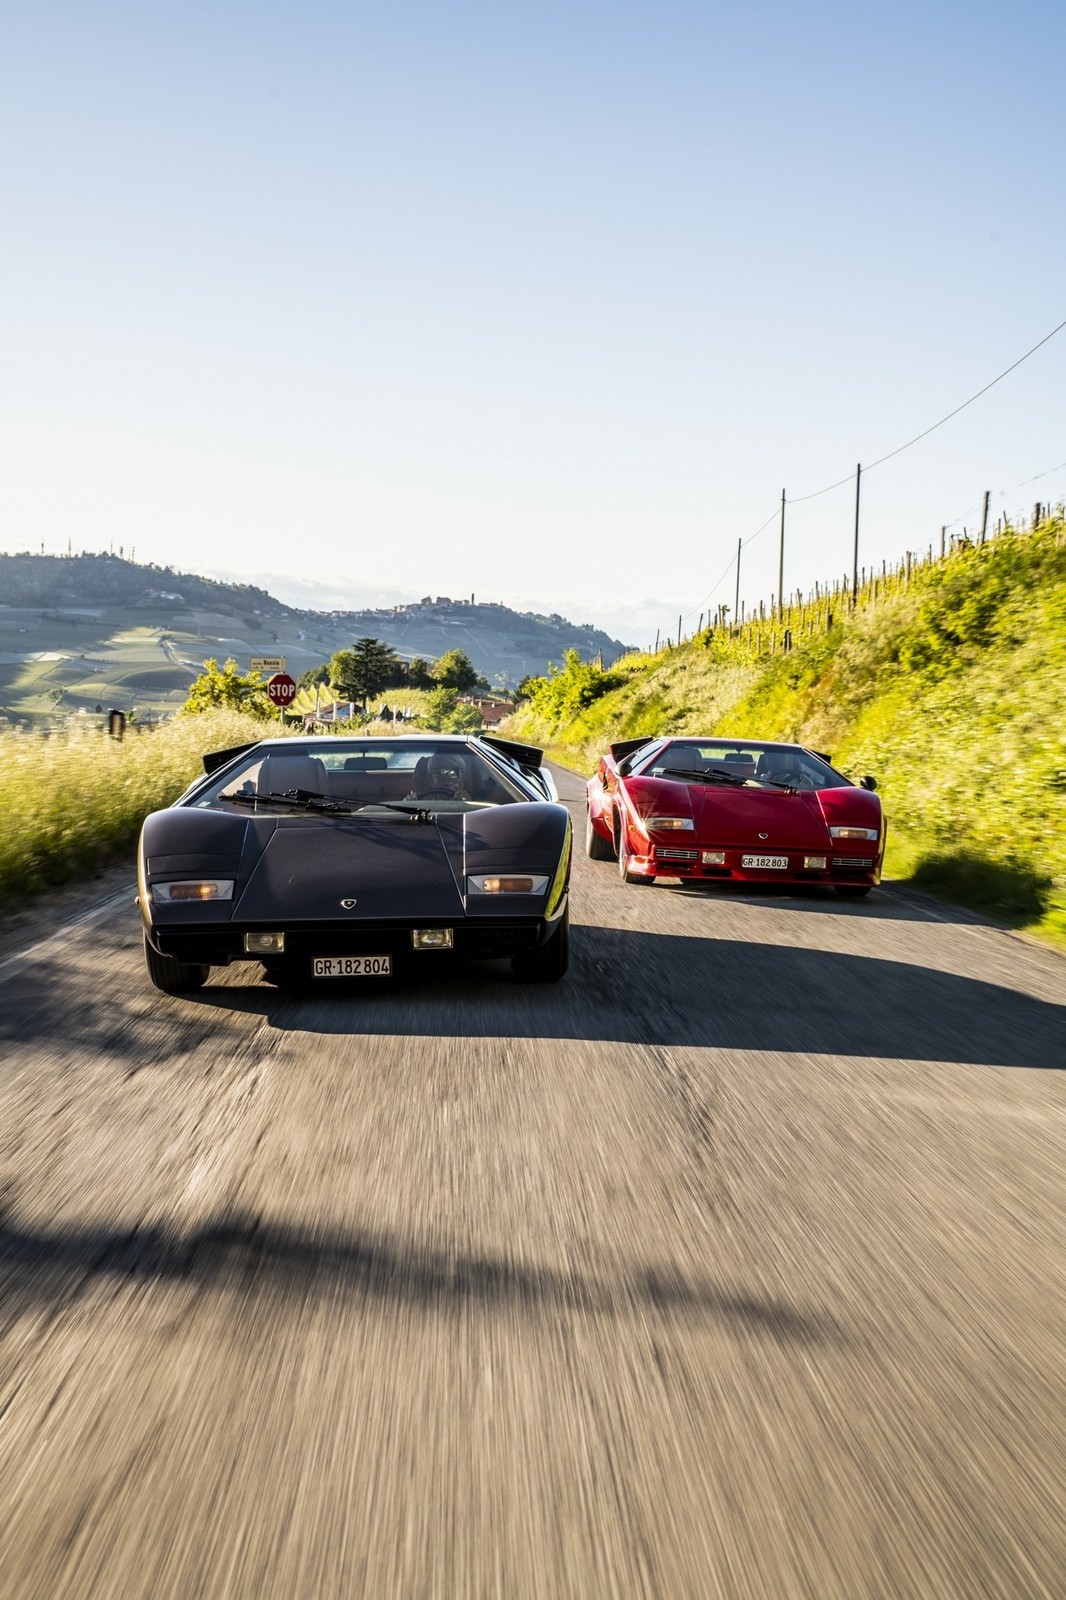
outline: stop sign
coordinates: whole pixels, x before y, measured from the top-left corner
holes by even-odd
[[[277,673],[270,678],[266,687],[268,696],[273,704],[280,707],[288,705],[295,696],[297,691],[297,686],[293,678],[286,673]]]

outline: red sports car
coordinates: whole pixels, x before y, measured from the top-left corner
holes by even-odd
[[[827,757],[797,745],[742,739],[684,737],[631,740],[612,745],[587,786],[586,853],[595,860],[616,859],[624,882],[649,884],[659,876],[692,880],[825,885],[845,896],[864,896],[879,882],[885,842],[885,820],[872,776],[855,785],[831,766]]]

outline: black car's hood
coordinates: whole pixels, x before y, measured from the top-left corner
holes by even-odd
[[[235,919],[253,921],[277,918],[316,921],[344,918],[458,918],[463,915],[462,880],[453,869],[444,831],[437,825],[355,818],[330,821],[287,819],[275,829],[234,908]]]
[[[228,921],[265,924],[370,919],[453,921],[463,917],[468,873],[529,872],[553,877],[564,855],[570,826],[566,808],[551,802],[534,802],[451,813],[439,812],[426,823],[397,812],[346,816],[305,814],[241,816],[232,812],[175,806],[146,818],[141,845],[145,877],[150,882],[202,874],[235,879],[234,900],[154,906],[153,915],[174,924]],[[478,915],[515,915],[515,896],[479,896]]]

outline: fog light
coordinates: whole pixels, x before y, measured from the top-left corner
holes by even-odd
[[[530,875],[478,874],[467,877],[468,894],[543,894],[548,890],[549,880],[548,875]]]
[[[726,851],[701,851],[701,861],[703,865],[724,866],[726,862]]]
[[[452,928],[431,928],[429,929],[414,929],[411,936],[413,948],[417,950],[452,949],[454,944],[454,937]]]
[[[827,866],[827,857],[811,855],[809,856],[804,856],[804,870],[825,870]]]
[[[285,932],[256,932],[254,933],[245,933],[243,941],[245,953],[257,955],[270,955],[283,954],[285,947]]]
[[[212,879],[214,880],[189,880],[153,884],[151,891],[152,902],[198,901],[228,900],[233,898],[234,880]]]

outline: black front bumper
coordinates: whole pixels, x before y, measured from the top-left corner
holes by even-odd
[[[429,919],[423,922],[380,922],[292,928],[281,923],[265,926],[152,927],[147,935],[159,953],[194,965],[225,966],[235,961],[308,961],[315,957],[390,955],[398,962],[407,958],[439,955],[439,951],[416,951],[412,944],[412,928],[453,927],[454,954],[471,959],[505,958],[532,949],[550,939],[559,923],[538,917],[508,919],[495,917],[482,919],[468,918],[459,923],[445,924]],[[284,956],[249,954],[244,947],[244,934],[266,932],[285,932]]]

